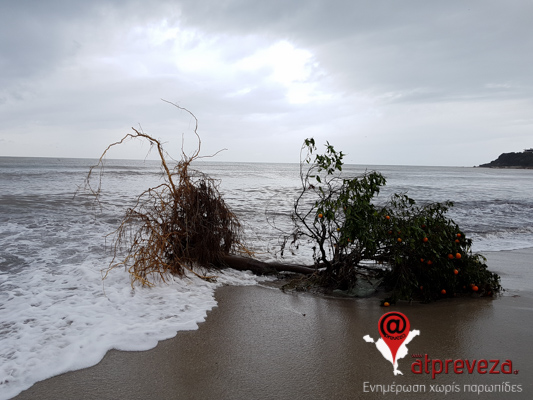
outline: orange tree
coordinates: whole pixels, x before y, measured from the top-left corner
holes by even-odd
[[[357,280],[366,277],[379,277],[391,294],[385,301],[394,302],[399,299],[419,299],[430,301],[445,296],[452,296],[462,293],[474,293],[491,296],[500,290],[499,276],[489,271],[482,256],[471,252],[471,241],[452,219],[445,216],[452,202],[434,203],[418,206],[414,200],[403,194],[395,194],[385,204],[378,204],[376,197],[387,180],[377,171],[366,172],[358,177],[346,178],[342,176],[343,153],[337,151],[327,142],[325,154],[316,154],[315,140],[311,138],[305,140],[302,151],[306,153],[300,165],[302,189],[294,204],[293,215],[294,229],[283,243],[297,246],[302,239],[311,243],[317,272],[312,276],[319,284],[333,288],[348,289],[355,286]],[[367,266],[365,260],[378,262],[380,267]]]
[[[438,298],[463,294],[476,293],[480,295],[490,296],[500,291],[499,276],[489,271],[484,257],[471,251],[472,242],[454,221],[446,216],[448,209],[454,205],[450,202],[426,204],[422,206],[417,205],[415,201],[407,196],[395,194],[383,210],[389,218],[384,218],[382,223],[386,232],[382,237],[382,245],[381,254],[377,255],[377,259],[386,262],[391,267],[382,272],[384,285],[392,291],[391,297],[385,300],[394,301],[401,299],[421,298],[430,301]]]

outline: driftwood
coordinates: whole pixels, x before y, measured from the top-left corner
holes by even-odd
[[[297,264],[288,264],[276,262],[264,262],[251,258],[227,254],[222,257],[222,259],[224,266],[242,271],[249,270],[258,275],[263,275],[272,274],[278,272],[291,272],[309,275],[316,271],[315,267]]]

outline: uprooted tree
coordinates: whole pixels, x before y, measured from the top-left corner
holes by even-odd
[[[317,154],[314,139],[306,139],[302,148],[306,153],[300,168],[302,189],[294,204],[293,218],[294,230],[284,239],[284,246],[295,246],[302,240],[311,241],[317,270],[310,279],[318,285],[346,290],[354,287],[359,279],[377,278],[381,280],[383,286],[390,291],[390,296],[383,301],[394,302],[400,299],[419,299],[430,301],[441,297],[472,293],[491,297],[500,290],[499,276],[489,271],[482,256],[471,251],[472,242],[452,219],[446,217],[446,211],[454,204],[450,202],[419,205],[405,194],[395,194],[385,204],[378,205],[377,196],[387,180],[378,172],[373,171],[354,178],[346,178],[341,175],[344,154],[337,151],[327,142],[325,154]],[[373,266],[363,261],[375,261]]]
[[[382,206],[375,199],[386,180],[379,172],[370,172],[354,178],[342,177],[343,153],[336,151],[328,142],[325,154],[317,154],[314,139],[307,139],[301,150],[307,152],[300,165],[302,188],[295,201],[292,216],[294,227],[292,232],[284,237],[282,248],[297,247],[299,242],[306,240],[312,244],[314,260],[313,266],[261,262],[253,258],[253,253],[245,246],[240,222],[224,201],[218,190],[218,183],[206,175],[191,168],[191,163],[200,157],[201,140],[197,132],[198,120],[188,109],[169,103],[192,116],[195,123],[194,133],[198,141],[197,149],[189,156],[182,149],[181,160],[175,161],[165,152],[162,142],[136,128],[119,141],[108,146],[95,166],[91,168],[86,180],[86,187],[99,198],[105,156],[110,149],[130,139],[145,140],[158,151],[164,180],[159,186],[149,188],[137,196],[135,204],[127,210],[114,234],[114,255],[107,272],[121,266],[129,271],[133,283],[151,286],[158,279],[164,281],[171,275],[185,276],[187,271],[207,280],[215,278],[208,274],[214,270],[229,267],[261,274],[280,271],[296,272],[306,276],[299,282],[331,289],[349,289],[355,287],[360,279],[379,281],[392,294],[385,300],[392,302],[401,299],[420,299],[428,301],[461,293],[476,293],[491,296],[500,290],[499,277],[488,270],[482,256],[470,252],[471,241],[445,213],[452,203],[435,203],[419,206],[407,195],[395,195]],[[91,186],[92,176],[98,169],[100,173],[97,187]],[[368,261],[379,263],[369,267]]]
[[[130,139],[140,139],[148,141],[157,150],[164,173],[164,182],[141,193],[136,199],[135,205],[127,210],[118,229],[114,233],[114,255],[109,269],[125,266],[132,276],[132,286],[137,280],[143,285],[151,286],[156,278],[165,281],[169,273],[183,277],[185,269],[209,280],[204,271],[196,272],[200,267],[204,269],[220,264],[227,253],[245,251],[242,241],[241,225],[235,216],[227,206],[219,193],[216,182],[204,174],[190,169],[190,163],[199,156],[201,142],[197,133],[197,120],[191,112],[176,105],[181,109],[189,112],[196,122],[195,133],[198,139],[198,149],[188,157],[182,149],[182,159],[173,166],[168,164],[171,159],[165,151],[160,141],[143,132],[133,128],[134,133],[128,134],[119,141],[108,146],[100,158],[98,164],[90,170],[86,182],[90,189],[91,175],[94,169],[102,166],[107,152],[113,147],[121,144]],[[91,191],[99,197],[101,179],[97,188]],[[128,250],[122,259],[119,250],[124,247]]]
[[[207,274],[211,270],[229,267],[242,270],[251,270],[257,273],[275,272],[281,270],[304,273],[310,273],[314,269],[304,266],[273,263],[268,264],[251,258],[252,254],[244,244],[241,224],[236,216],[225,203],[218,189],[218,183],[207,175],[191,168],[191,163],[200,157],[201,141],[197,132],[198,120],[192,112],[173,103],[169,103],[186,112],[194,119],[195,124],[194,133],[198,141],[197,149],[189,156],[182,149],[181,160],[175,162],[164,149],[161,141],[137,129],[106,148],[96,165],[91,168],[86,179],[85,187],[99,199],[101,194],[101,184],[105,157],[110,149],[132,139],[144,140],[157,150],[163,172],[164,181],[157,186],[149,188],[137,196],[135,204],[126,211],[117,230],[113,234],[113,258],[105,275],[114,268],[124,267],[130,272],[132,287],[136,282],[150,287],[158,279],[166,281],[170,274],[182,276],[188,271],[204,279],[210,280],[215,277]],[[96,187],[91,184],[93,176],[98,170],[99,174]]]

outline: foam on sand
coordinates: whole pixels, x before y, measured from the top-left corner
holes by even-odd
[[[155,347],[158,342],[175,336],[178,331],[198,329],[198,323],[205,320],[207,311],[215,307],[214,289],[222,284],[248,285],[257,283],[257,278],[250,273],[229,270],[218,275],[217,283],[209,283],[194,276],[185,279],[171,278],[168,284],[161,283],[154,288],[131,288],[128,275],[121,270],[114,270],[102,286],[100,264],[87,262],[78,266],[59,267],[55,274],[47,269],[33,269],[31,273],[20,273],[14,276],[0,275],[1,300],[0,311],[2,342],[0,353],[0,399],[8,399],[28,388],[36,382],[62,373],[87,367],[97,364],[110,349],[133,351],[146,350]]]

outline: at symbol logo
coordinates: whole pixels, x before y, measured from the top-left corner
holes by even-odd
[[[409,320],[407,318],[404,314],[397,312],[389,312],[382,316],[378,324],[379,331],[382,338],[389,348],[393,357],[393,364],[396,360],[396,355],[399,348],[406,338],[409,332],[410,326]]]
[[[396,337],[401,335],[407,330],[408,332],[410,327],[408,319],[406,318],[404,314],[397,312],[391,312],[383,315],[379,322],[379,330],[382,337],[385,336],[397,340]]]

